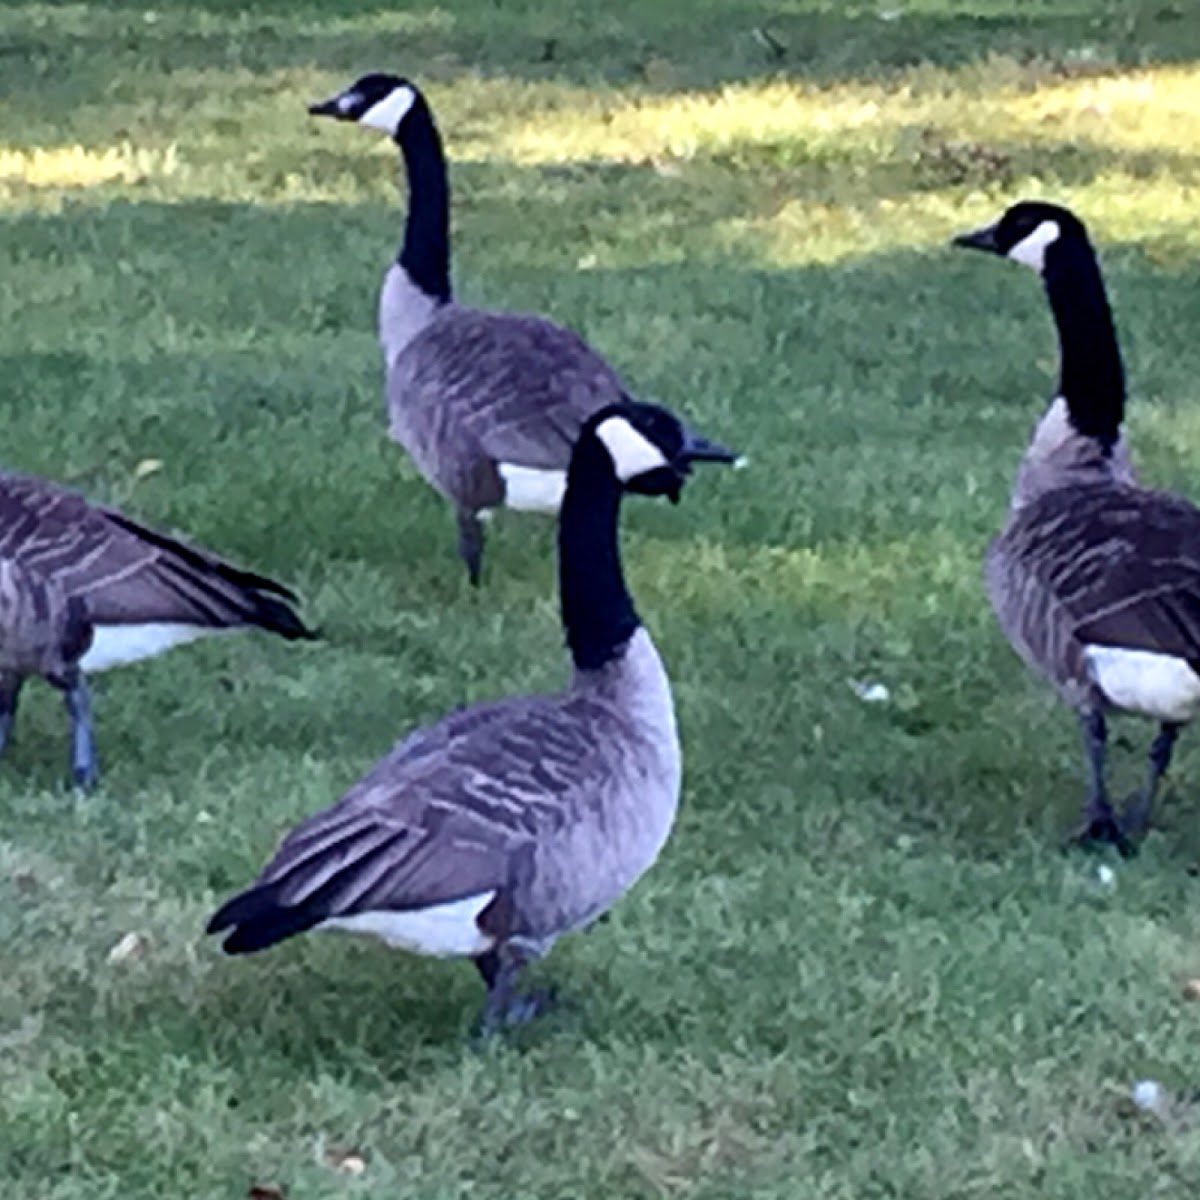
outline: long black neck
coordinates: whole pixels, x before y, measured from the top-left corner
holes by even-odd
[[[1071,240],[1050,248],[1044,275],[1046,291],[1058,326],[1061,356],[1060,394],[1066,399],[1072,425],[1081,433],[1097,439],[1109,451],[1117,441],[1124,414],[1125,387],[1123,367],[1114,325],[1098,263],[1087,242]]]
[[[562,616],[567,642],[577,669],[584,671],[599,669],[616,657],[640,625],[624,580],[618,545],[618,525],[621,491],[607,451],[594,435],[585,432],[578,441],[572,457],[559,522],[559,573]]]
[[[442,302],[449,300],[451,293],[449,266],[449,187],[442,143],[427,102],[419,93],[401,124],[396,139],[404,159],[409,185],[409,204],[403,244],[398,260],[415,284],[427,294]]]

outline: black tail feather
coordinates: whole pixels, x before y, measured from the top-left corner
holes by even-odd
[[[239,568],[219,558],[204,554],[188,544],[142,525],[113,510],[104,510],[108,520],[168,554],[166,564],[172,565],[179,580],[177,591],[200,609],[213,627],[218,628],[229,625],[231,608],[241,621],[277,634],[289,640],[315,639],[320,635],[305,625],[293,606],[299,601],[296,593],[284,585],[266,576]]]
[[[323,918],[310,908],[281,906],[276,901],[277,888],[274,884],[252,888],[234,897],[219,909],[208,922],[206,933],[210,935],[233,929],[222,943],[222,949],[229,954],[249,953],[264,949],[318,925]]]

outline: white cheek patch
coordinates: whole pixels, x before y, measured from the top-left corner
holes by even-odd
[[[409,86],[402,85],[395,88],[386,96],[363,113],[358,120],[361,125],[377,129],[389,135],[394,135],[415,101],[416,92]]]
[[[657,446],[634,428],[626,418],[613,416],[603,421],[596,427],[596,433],[607,449],[613,462],[617,476],[622,482],[626,482],[638,475],[669,465],[665,456]]]
[[[1044,269],[1046,249],[1059,238],[1061,231],[1059,224],[1053,220],[1044,220],[1028,235],[1009,249],[1007,256],[1017,262],[1027,266],[1040,274]]]

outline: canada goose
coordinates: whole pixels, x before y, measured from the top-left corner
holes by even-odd
[[[41,479],[0,473],[0,756],[11,732],[22,683],[30,676],[41,676],[63,692],[71,725],[71,767],[76,784],[89,789],[98,781],[99,769],[93,738],[86,674],[160,653],[174,645],[227,629],[256,626],[292,639],[313,636],[290,606],[295,595],[270,579],[234,567],[210,554],[140,525],[112,509],[90,504],[82,496]]]
[[[1005,256],[1032,268],[1042,277],[1058,329],[1062,367],[1058,392],[1035,430],[1018,471],[1007,522],[987,554],[986,579],[990,599],[1005,634],[1024,660],[1045,675],[1080,716],[1090,775],[1079,840],[1111,841],[1130,854],[1134,837],[1148,827],[1159,782],[1169,764],[1178,731],[1200,708],[1200,510],[1182,498],[1139,486],[1121,432],[1126,397],[1122,361],[1099,266],[1083,223],[1066,208],[1027,200],[1010,207],[996,224],[956,238],[955,244]],[[1159,721],[1144,788],[1119,819],[1110,804],[1105,785],[1106,711],[1139,713]]]
[[[521,996],[514,987],[523,965],[547,952],[558,936],[597,919],[653,864],[673,825],[680,790],[681,758],[669,681],[653,642],[639,621],[623,578],[618,546],[618,508],[623,491],[677,498],[694,461],[732,462],[727,450],[690,432],[673,415],[655,405],[627,403],[606,407],[586,421],[572,456],[559,524],[559,572],[562,619],[575,670],[571,685],[561,694],[503,699],[460,710],[404,739],[332,807],[309,818],[288,834],[254,885],[221,907],[208,924],[209,933],[233,929],[222,945],[229,954],[256,951],[313,927],[375,934],[389,944],[426,955],[472,957],[487,987],[483,1032],[532,1017],[545,1006],[546,996]]]
[[[449,262],[449,187],[441,140],[427,100],[413,83],[395,76],[369,73],[330,100],[309,106],[309,113],[357,123],[384,132],[397,142],[405,163],[410,195],[403,246],[384,276],[379,303],[378,330],[385,363],[390,436],[406,449],[424,478],[453,504],[457,517],[459,550],[472,584],[479,584],[483,550],[481,516],[498,507],[556,513],[561,502],[571,450],[586,417],[607,405],[631,399],[615,371],[575,333],[537,316],[484,311],[459,305],[452,297]]]

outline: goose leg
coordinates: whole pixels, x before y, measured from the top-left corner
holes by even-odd
[[[4,755],[15,719],[19,695],[23,680],[18,677],[5,676],[0,678],[0,757]]]
[[[1105,776],[1107,735],[1107,729],[1103,712],[1098,709],[1089,709],[1081,713],[1080,721],[1089,771],[1089,786],[1080,824],[1069,837],[1069,842],[1084,845],[1095,843],[1110,843],[1116,845],[1124,856],[1133,851],[1124,834],[1108,799]]]
[[[76,785],[85,792],[93,789],[99,781],[99,763],[93,735],[90,694],[82,674],[78,673],[66,681],[64,687],[65,704],[71,725],[71,769]]]
[[[483,525],[476,512],[464,509],[457,509],[458,551],[467,569],[470,583],[477,588],[480,584],[484,539]]]
[[[1163,722],[1151,747],[1148,758],[1148,776],[1145,788],[1137,800],[1127,807],[1121,819],[1121,829],[1127,837],[1134,837],[1146,831],[1149,827],[1154,804],[1160,782],[1170,764],[1175,743],[1182,726],[1178,724]]]
[[[528,961],[528,956],[511,944],[502,945],[473,960],[488,988],[487,996],[479,1028],[479,1039],[485,1039],[507,1028],[527,1022],[544,1012],[554,1003],[555,997],[552,988],[526,993],[517,990],[516,984]]]

